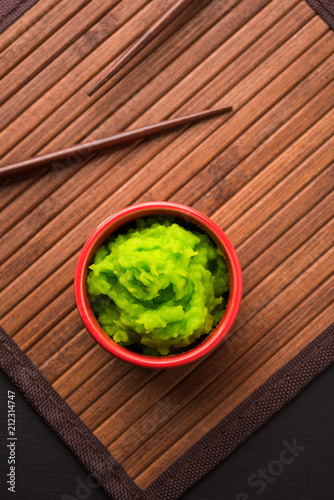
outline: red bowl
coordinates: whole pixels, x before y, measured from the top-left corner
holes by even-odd
[[[88,239],[81,252],[77,263],[74,281],[75,297],[79,313],[88,331],[101,346],[117,357],[135,365],[156,369],[176,367],[195,361],[208,354],[218,346],[231,328],[237,316],[242,296],[242,277],[240,265],[235,249],[223,231],[209,218],[198,211],[187,206],[168,202],[151,202],[130,206],[114,214],[101,223]],[[97,250],[108,237],[123,226],[136,219],[144,217],[158,215],[172,216],[196,225],[210,236],[221,250],[226,260],[229,274],[229,292],[225,312],[220,322],[201,344],[186,352],[180,354],[163,357],[155,357],[135,353],[113,341],[102,328],[98,322],[91,307],[86,288],[86,282],[90,266]]]

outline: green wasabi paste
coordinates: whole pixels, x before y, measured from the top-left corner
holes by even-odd
[[[207,235],[199,231],[186,229],[170,218],[164,217],[137,219],[136,225],[123,234],[111,238],[97,250],[87,280],[88,293],[95,314],[102,327],[113,340],[123,346],[141,345],[143,353],[149,355],[166,355],[179,352],[204,334],[208,334],[217,324],[222,317],[225,305],[224,295],[228,290],[228,275],[226,263],[219,249]]]

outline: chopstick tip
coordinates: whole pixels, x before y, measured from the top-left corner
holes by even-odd
[[[223,106],[219,108],[217,108],[218,113],[219,111],[224,112],[228,112],[233,111],[233,106],[231,105],[226,105],[228,106]]]
[[[96,89],[93,87],[91,88],[87,91],[87,95],[90,97],[95,93],[97,89]]]
[[[88,91],[87,93],[90,97],[98,91],[103,85],[109,81],[112,76],[113,76],[111,72],[110,72],[102,78],[97,81]]]

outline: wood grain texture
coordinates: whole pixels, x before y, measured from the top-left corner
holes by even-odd
[[[0,41],[1,61],[0,76],[2,84],[0,126],[1,165],[121,131],[216,106],[233,103],[233,114],[109,152],[101,153],[65,168],[40,173],[36,178],[4,181],[0,187],[0,260],[1,264],[0,323],[71,406],[141,487],[145,486],[330,324],[333,316],[333,262],[334,206],[333,185],[334,34],[304,1],[294,0],[197,0],[94,96],[88,99],[86,90],[127,47],[173,4],[173,0],[121,0],[68,2],[49,0],[39,2],[5,32]],[[156,199],[186,203],[211,216],[226,232],[237,250],[243,270],[244,295],[237,321],[225,342],[207,360],[173,370],[151,371],[133,367],[113,357],[97,346],[84,328],[74,305],[73,274],[78,254],[88,235],[107,216],[128,204]]]

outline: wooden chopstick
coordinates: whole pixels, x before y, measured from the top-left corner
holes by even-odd
[[[58,162],[65,160],[65,167],[67,159],[72,166],[73,156],[75,157],[78,164],[93,153],[113,146],[123,144],[157,134],[167,130],[215,116],[232,111],[232,106],[227,106],[218,108],[168,120],[159,123],[128,131],[119,133],[109,137],[83,144],[79,144],[63,150],[36,157],[6,166],[0,167],[0,178],[10,178],[14,176],[35,172],[48,166],[59,166]]]
[[[88,95],[91,96],[98,90],[134,57],[174,20],[178,15],[190,5],[193,0],[177,0],[175,4],[162,15],[139,39],[133,44],[130,47],[125,53],[121,55],[111,67],[106,74],[106,75],[96,82],[91,89],[88,90]]]

